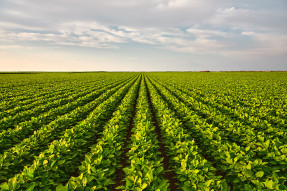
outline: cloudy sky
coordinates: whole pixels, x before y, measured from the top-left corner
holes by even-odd
[[[165,70],[180,71],[219,70],[287,70],[287,0],[281,0],[145,0],[9,0],[0,0],[0,71],[96,71],[100,70],[119,71],[152,71]]]

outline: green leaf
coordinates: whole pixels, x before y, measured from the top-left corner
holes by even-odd
[[[209,180],[204,183],[207,187],[209,187],[213,180]]]
[[[265,143],[263,143],[266,148],[268,148],[270,143],[270,142],[269,138]]]
[[[179,157],[174,157],[172,158],[176,161],[180,160]]]
[[[65,162],[65,160],[61,160],[57,163],[60,165],[64,164]]]
[[[245,170],[244,174],[246,175],[244,176],[251,178],[249,177],[253,177],[253,172],[252,171],[247,169],[248,170]]]
[[[91,168],[92,172],[97,173],[97,169],[93,166],[91,166]]]
[[[256,173],[255,176],[261,178],[264,174],[264,172],[262,171],[260,171]]]
[[[91,166],[92,165],[88,164],[87,169],[87,173],[90,174],[91,174]]]
[[[226,158],[226,162],[229,164],[233,164],[233,162],[231,158]]]
[[[30,186],[25,190],[28,191],[33,191],[35,186],[36,186],[36,183],[34,182],[32,182]]]
[[[141,187],[141,189],[145,189],[148,185],[145,183],[143,183]]]
[[[257,159],[253,161],[253,165],[256,166],[259,164],[259,160]]]
[[[238,161],[238,157],[235,157],[234,160],[234,164]]]
[[[274,181],[270,180],[266,182],[264,182],[264,183],[267,188],[272,189],[273,189],[273,182]]]
[[[162,182],[161,180],[160,186],[159,184],[158,188],[162,189],[161,188],[165,187],[168,182],[167,180],[163,180]]]
[[[58,165],[57,167],[56,165],[52,167],[53,172],[54,171],[57,171],[58,169]]]
[[[34,175],[33,171],[28,171],[30,172],[27,172],[26,176],[27,176],[29,180],[32,180],[34,177]]]
[[[125,188],[125,186],[119,186],[115,188],[118,190],[124,190]]]
[[[196,174],[198,173],[201,172],[197,169],[192,172]]]
[[[62,185],[58,185],[56,188],[56,191],[68,191],[68,188]]]
[[[5,191],[3,190],[9,190],[9,187],[7,183],[4,184],[0,186],[1,190]]]
[[[183,168],[185,170],[187,166],[187,165],[185,160],[182,160],[181,163],[182,170]]]
[[[193,191],[193,189],[185,184],[182,188],[184,191]]]
[[[252,186],[249,184],[244,184],[245,191],[246,190],[252,190]]]
[[[48,164],[48,160],[44,160],[43,162],[43,166],[44,165]]]
[[[83,177],[82,181],[84,188],[86,186],[87,182],[87,178],[85,177]]]

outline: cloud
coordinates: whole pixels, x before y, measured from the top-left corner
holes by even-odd
[[[75,0],[39,0],[35,1],[23,0],[0,0],[0,36],[1,50],[11,47],[41,47],[52,48],[57,47],[59,51],[65,51],[69,46],[80,50],[88,47],[91,50],[104,50],[112,55],[114,54],[113,50],[126,50],[126,55],[121,57],[125,59],[135,56],[129,56],[130,49],[137,47],[142,53],[149,49],[155,52],[165,51],[167,56],[172,52],[177,54],[179,59],[182,55],[205,55],[210,57],[217,55],[229,59],[233,57],[239,58],[243,57],[255,59],[255,58],[276,56],[283,59],[286,52],[287,11],[286,13],[287,4],[285,0],[272,1],[267,0],[241,1],[217,0],[204,0],[200,1],[190,0],[111,0],[107,1]]]
[[[121,25],[143,27],[149,26],[154,27],[160,26],[167,27],[178,25],[182,26],[194,22],[200,22],[212,16],[216,11],[219,8],[228,0],[219,0],[215,2],[211,0],[200,1],[174,0],[167,1],[157,0],[148,0],[144,1],[136,0],[119,0],[99,1],[81,0],[83,1],[69,0],[54,0],[46,1],[40,0],[36,1],[22,0],[22,2],[11,0],[2,0],[2,6],[0,6],[0,18],[4,21],[12,21],[15,23],[37,26],[51,26],[56,23],[63,22],[68,22],[72,20],[89,21],[98,21],[110,25]],[[11,15],[10,12],[17,12],[17,14]],[[20,16],[25,14],[25,17]]]
[[[248,32],[242,32],[242,36],[243,35],[250,37],[253,43],[254,48],[250,48],[240,52],[245,54],[245,56],[258,57],[264,57],[268,55],[270,56],[283,55],[287,55],[287,35],[278,34],[274,34],[258,33],[250,31],[246,31]],[[235,55],[239,53],[235,50],[234,52],[230,52],[230,53]]]
[[[216,30],[209,30],[203,29],[193,28],[189,28],[188,30],[187,28],[187,32],[188,32],[194,35],[199,38],[207,38],[220,36],[223,37],[227,36],[228,35],[224,32]]]
[[[219,8],[214,16],[210,18],[209,23],[215,26],[220,27],[225,27],[242,30],[251,30],[272,31],[276,31],[281,32],[286,31],[287,27],[287,20],[286,22],[287,15],[286,11],[278,11],[274,12],[274,10],[258,9],[252,9],[240,8],[231,7],[227,8]]]
[[[5,50],[10,49],[15,49],[24,48],[22,46],[16,45],[1,45],[0,48],[1,49]]]
[[[221,51],[223,49],[227,48],[229,45],[225,43],[220,42],[216,40],[206,39],[199,39],[187,41],[188,40],[178,39],[169,39],[167,44],[164,46],[163,47],[174,51],[181,52],[197,54],[202,54],[217,53]]]
[[[94,47],[109,48],[113,47],[112,44],[117,43],[123,43],[124,39],[120,37],[119,33],[109,28],[99,24],[95,22],[68,22],[70,23],[65,23],[55,26],[47,31],[41,30],[25,30],[23,33],[23,30],[17,30],[22,27],[18,25],[12,25],[14,28],[13,32],[7,33],[5,30],[0,32],[0,41],[10,41],[18,42],[23,41],[27,42],[31,41],[46,42],[47,44],[70,45],[77,46]]]
[[[186,6],[190,3],[189,2],[188,0],[164,0],[160,2],[159,2],[157,6],[158,9],[176,8],[181,8]]]

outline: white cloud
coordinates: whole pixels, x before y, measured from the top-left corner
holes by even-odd
[[[220,42],[216,40],[206,39],[197,39],[192,41],[192,40],[189,41],[181,39],[175,39],[174,43],[170,43],[169,45],[165,46],[167,48],[175,51],[182,52],[197,54],[209,54],[218,53],[225,49],[229,47],[229,44]]]
[[[287,54],[287,35],[282,34],[270,33],[260,33],[252,31],[245,31],[240,34],[249,38],[248,44],[243,48],[232,48],[221,51],[220,54],[226,57],[241,60],[250,60],[254,61],[263,60],[270,60],[270,58],[274,58],[276,57],[280,59],[281,57],[285,59],[285,58]],[[271,63],[274,64],[276,63]]]
[[[179,8],[187,6],[191,1],[185,0],[165,0],[161,1],[159,4],[158,2],[157,8],[161,9],[172,8]]]
[[[35,46],[56,47],[60,49],[63,45],[70,47],[86,47],[104,49],[111,54],[113,49],[124,49],[135,44],[143,50],[150,48],[156,52],[162,50],[174,53],[182,52],[193,55],[197,54],[210,56],[215,54],[226,57],[265,57],[275,55],[281,58],[283,54],[286,54],[287,4],[285,0],[270,1],[266,0],[255,0],[251,2],[247,0],[238,1],[220,0],[204,0],[200,1],[190,0],[111,0],[107,1],[75,0],[52,0],[48,1],[40,0],[36,1],[22,0],[0,0],[0,42],[2,47],[9,46],[31,47]],[[130,54],[122,57],[129,58]]]
[[[212,30],[200,29],[194,28],[190,28],[186,30],[188,31],[186,32],[188,32],[194,35],[199,38],[207,38],[220,36],[224,37],[228,35],[224,32],[216,30]]]
[[[252,31],[248,31],[246,32],[242,32],[242,36],[243,35],[250,37],[256,45],[256,47],[252,50],[253,49],[246,51],[247,55],[262,56],[270,55],[274,55],[287,54],[287,35],[266,33],[257,33]]]
[[[0,48],[1,49],[5,50],[10,49],[15,49],[24,48],[22,46],[16,45],[1,45]]]
[[[218,9],[215,15],[209,19],[209,23],[215,26],[232,28],[242,30],[252,30],[275,31],[281,31],[287,30],[287,22],[286,20],[287,16],[287,12],[280,11],[274,12],[274,10],[258,9],[237,8],[233,7],[223,8]]]

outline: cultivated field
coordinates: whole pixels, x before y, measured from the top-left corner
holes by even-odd
[[[160,73],[40,73],[0,74],[0,190],[55,190],[59,191],[72,190],[124,190],[173,191],[180,190],[187,191],[200,190],[204,191],[213,190],[287,190],[287,72],[165,72]]]

